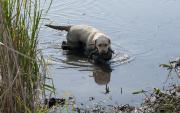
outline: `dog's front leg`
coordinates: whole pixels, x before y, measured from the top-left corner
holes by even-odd
[[[84,55],[89,58],[90,54],[92,50],[85,48],[84,51]]]

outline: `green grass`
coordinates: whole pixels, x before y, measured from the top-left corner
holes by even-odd
[[[1,78],[0,83],[0,112],[5,113],[26,113],[37,112],[41,113],[43,112],[47,112],[47,109],[43,108],[38,101],[40,96],[37,89],[44,89],[43,81],[45,77],[44,71],[45,64],[42,56],[41,57],[37,48],[38,42],[38,35],[42,13],[42,11],[40,8],[40,0],[0,0],[0,58],[0,74]]]

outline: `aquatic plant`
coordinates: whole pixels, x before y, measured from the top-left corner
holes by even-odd
[[[168,79],[171,74],[173,70],[176,74],[179,79],[180,77],[180,57],[176,57],[178,58],[168,61],[170,62],[166,64],[160,64],[159,66],[167,69],[168,71],[169,69]]]
[[[144,112],[147,113],[180,113],[180,95],[180,84],[178,83],[170,83],[173,85],[170,85],[169,83],[168,88],[164,89],[163,90],[158,88],[154,88],[153,91],[146,91],[142,90],[134,92],[132,93],[135,94],[144,94],[145,96],[144,102],[143,102],[141,106],[140,111],[144,113]],[[180,59],[179,57],[174,60],[170,60],[169,63],[165,64],[162,64],[159,66],[165,68],[170,71],[169,72],[167,76],[167,79],[165,83],[166,83],[169,77],[169,76],[173,75],[171,76],[175,77],[173,73],[174,70],[178,78],[176,79],[179,79],[180,78],[179,74],[180,66]]]

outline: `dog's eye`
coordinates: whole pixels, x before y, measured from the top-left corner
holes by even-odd
[[[107,46],[107,44],[104,44],[104,46]]]

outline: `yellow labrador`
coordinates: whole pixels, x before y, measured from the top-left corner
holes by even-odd
[[[68,32],[66,39],[67,37],[67,44],[72,46],[74,48],[78,48],[80,43],[84,45],[85,46],[83,46],[86,52],[87,52],[94,49],[97,48],[99,54],[106,54],[111,47],[111,42],[109,37],[97,29],[91,26],[85,25],[80,25],[64,26],[59,26],[49,25],[45,25],[53,29],[64,30]],[[85,53],[87,54],[89,53]]]

